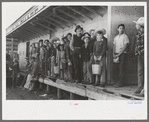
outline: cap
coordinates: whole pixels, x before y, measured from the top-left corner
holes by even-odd
[[[133,22],[142,26],[144,26],[144,17],[140,17],[137,21],[133,21]]]
[[[84,29],[79,25],[77,25],[75,29],[75,33],[76,31],[76,30],[80,28],[82,30]]]

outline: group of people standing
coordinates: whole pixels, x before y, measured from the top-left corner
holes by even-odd
[[[75,29],[75,34],[68,33],[68,34],[60,39],[54,36],[50,41],[46,39],[47,40],[38,40],[40,42],[32,43],[31,47],[30,56],[30,61],[28,66],[28,70],[26,74],[26,78],[21,85],[22,87],[29,88],[27,81],[35,80],[39,77],[49,77],[58,78],[63,80],[67,82],[75,83],[92,84],[90,85],[105,87],[106,81],[106,52],[108,48],[107,43],[107,39],[104,35],[106,34],[106,30],[104,28],[95,30],[96,29],[92,29],[87,32],[83,32],[83,28],[78,24]],[[113,72],[116,77],[116,82],[113,87],[122,87],[124,83],[124,73],[125,63],[127,55],[127,48],[129,44],[129,39],[125,32],[125,24],[121,24],[117,26],[118,35],[114,38],[113,45],[113,54],[114,72]],[[136,55],[138,55],[138,88],[135,93],[140,94],[144,96],[144,39],[144,17],[142,17],[136,22],[136,28],[138,32],[137,36],[136,49]],[[101,66],[101,74],[93,74],[93,70],[92,65],[97,64]],[[32,90],[34,84],[30,85]]]
[[[49,40],[45,40],[43,44],[43,40],[39,40],[39,42],[33,43],[32,44],[32,48],[30,53],[30,57],[32,60],[33,56],[37,60],[39,65],[39,69],[40,69],[38,73],[40,76],[47,77],[54,77],[59,78],[67,82],[77,83],[90,84],[97,86],[101,86],[104,87],[106,82],[105,78],[106,76],[106,57],[107,43],[107,39],[104,35],[106,34],[106,30],[104,28],[95,30],[96,29],[92,29],[88,31],[90,32],[84,32],[83,34],[83,28],[79,25],[78,24],[74,30],[76,34],[73,34],[69,33],[65,36],[64,36],[60,39],[56,37],[52,38],[49,42]],[[102,67],[102,71],[101,75],[94,75],[92,72],[92,64],[100,64]],[[57,73],[55,73],[55,69],[56,70],[60,71]]]

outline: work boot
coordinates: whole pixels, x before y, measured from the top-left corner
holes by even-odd
[[[135,96],[142,97],[144,97],[144,88],[139,94],[135,94]]]
[[[138,89],[133,93],[138,94],[141,92],[141,89]]]

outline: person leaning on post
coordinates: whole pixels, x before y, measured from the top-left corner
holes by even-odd
[[[137,22],[135,20],[134,22],[136,23],[136,27],[137,31],[138,32],[136,36],[137,36],[136,46],[135,53],[138,58],[138,74],[137,72],[138,78],[138,87],[135,92],[136,96],[144,97],[144,17],[140,17]]]
[[[97,40],[94,44],[93,51],[94,59],[95,63],[100,65],[101,67],[101,74],[97,75],[96,74],[96,78],[94,86],[98,86],[100,85],[101,87],[105,87],[106,81],[106,74],[105,76],[106,72],[106,59],[105,55],[107,46],[107,41],[105,39],[104,37],[103,39],[104,33],[103,29],[98,29],[95,31],[96,39]]]
[[[82,36],[82,34],[83,28],[79,25],[77,25],[75,29],[76,34],[73,35],[73,39],[71,43],[70,42],[70,47],[72,51],[73,51],[72,56],[74,67],[74,77],[75,83],[80,83],[78,82],[82,81],[82,64],[80,54],[80,50],[83,44],[84,44],[83,40],[81,40]]]
[[[114,38],[113,47],[113,59],[114,63],[113,64],[113,69],[114,67],[113,73],[116,78],[116,84],[115,82],[114,87],[122,87],[124,83],[124,76],[125,64],[127,57],[127,51],[126,49],[129,43],[129,39],[127,35],[125,33],[125,26],[124,24],[120,24],[120,26],[119,24],[117,30],[119,34]]]

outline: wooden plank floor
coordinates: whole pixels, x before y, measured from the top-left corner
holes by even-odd
[[[128,86],[117,88],[116,88],[112,86],[106,85],[105,87],[101,87],[90,85],[85,85],[80,83],[76,84],[74,83],[66,82],[62,80],[57,79],[54,83],[54,81],[47,78],[44,79],[40,78],[39,81],[40,82],[57,88],[63,90],[82,96],[87,97],[92,99],[101,100],[129,100],[133,99],[138,100],[143,100],[143,98],[142,97],[138,97],[134,95],[134,91],[136,90],[137,86]]]

